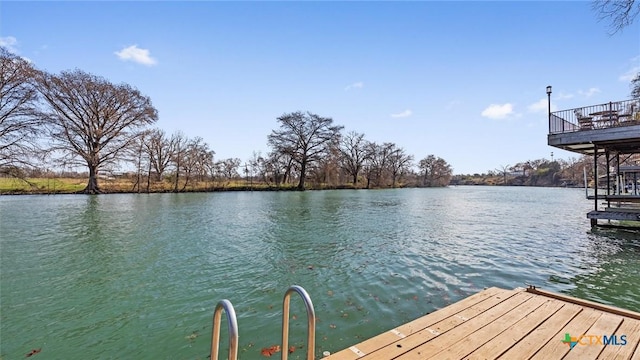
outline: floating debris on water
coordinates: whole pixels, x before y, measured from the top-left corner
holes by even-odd
[[[197,330],[196,330],[192,332],[193,333],[185,337],[186,340],[192,341],[196,339],[199,335],[199,331]]]
[[[41,352],[41,348],[37,348],[39,349],[33,349],[28,353],[24,356],[26,357],[30,357],[36,354]]]

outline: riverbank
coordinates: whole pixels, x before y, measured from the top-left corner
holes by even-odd
[[[195,181],[175,187],[175,183],[167,181],[151,182],[138,186],[134,179],[125,178],[113,179],[100,179],[101,193],[108,194],[161,193],[187,193],[210,192],[247,191],[298,191],[296,184],[282,184],[278,185],[255,181],[246,180],[224,181]],[[88,182],[87,178],[34,178],[30,179],[0,178],[0,195],[43,195],[66,194],[82,194]],[[562,184],[542,183],[534,184],[517,181],[510,181],[504,184],[501,176],[480,176],[463,179],[454,176],[449,186],[467,185],[480,186],[514,186],[537,187],[579,187],[571,184]],[[378,189],[387,189],[380,187],[367,187],[363,184],[332,184],[307,182],[305,190]],[[420,187],[414,185],[398,183],[395,188]]]
[[[282,184],[278,185],[261,182],[244,180],[228,181],[194,181],[186,185],[182,184],[176,188],[174,183],[166,181],[154,182],[140,186],[131,179],[104,179],[99,182],[101,193],[110,194],[163,193],[187,193],[210,192],[245,191],[298,191],[296,184]],[[88,180],[80,178],[40,178],[28,179],[0,178],[0,195],[42,195],[65,194],[82,194]],[[306,183],[305,190],[316,190],[367,189],[363,186],[355,186],[351,184],[338,184],[314,183]],[[405,188],[406,184],[399,183],[395,188]],[[369,189],[380,189],[371,186]]]

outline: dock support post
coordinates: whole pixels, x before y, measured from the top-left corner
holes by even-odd
[[[611,187],[610,178],[610,154],[608,149],[605,150],[606,164],[607,187],[606,194],[611,195],[610,191]],[[607,197],[607,207],[611,207],[611,204],[608,195]]]
[[[617,194],[615,195],[620,195],[622,194],[623,184],[621,180],[620,167],[620,153],[616,151],[616,186]]]
[[[597,144],[594,144],[594,210],[598,212],[598,168],[597,163],[598,153],[598,149]]]

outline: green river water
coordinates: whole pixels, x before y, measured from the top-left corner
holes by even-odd
[[[301,285],[310,293],[317,315],[316,356],[325,351],[335,352],[491,286],[511,289],[529,284],[570,295],[640,311],[640,233],[626,230],[591,229],[585,215],[593,206],[578,189],[506,187],[453,187],[437,189],[357,190],[290,192],[231,192],[227,193],[12,196],[0,196],[0,359],[21,359],[33,349],[42,349],[32,359],[206,359],[209,354],[212,316],[215,303],[226,298],[233,303],[238,317],[241,359],[264,359],[259,349],[280,343],[282,295],[291,284]],[[305,358],[306,321],[303,303],[294,295],[291,305],[291,344],[297,347],[290,359]],[[222,349],[226,349],[226,327],[223,320]]]

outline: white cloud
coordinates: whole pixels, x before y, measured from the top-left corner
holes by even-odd
[[[408,109],[399,113],[391,114],[391,117],[396,118],[403,118],[411,116],[414,113],[410,110]]]
[[[640,66],[635,66],[625,73],[621,75],[620,75],[619,79],[620,81],[629,82],[639,73],[640,73]]]
[[[579,90],[578,93],[579,94],[587,98],[588,98],[596,94],[601,92],[601,90],[597,88],[593,87],[587,90],[588,91]]]
[[[542,112],[547,110],[548,108],[548,100],[544,98],[543,98],[538,101],[528,106],[528,110],[531,112]]]
[[[574,97],[574,95],[572,94],[559,93],[557,96],[551,96],[558,100],[570,99]]]
[[[122,60],[125,61],[131,61],[148,66],[152,66],[156,64],[157,60],[151,57],[149,49],[140,49],[137,45],[132,45],[114,53]]]
[[[488,107],[482,111],[481,115],[488,118],[493,119],[503,119],[512,114],[513,114],[513,105],[509,103],[500,105],[498,104],[492,104]]]
[[[547,98],[543,98],[538,101],[528,106],[528,110],[535,113],[540,112],[547,112],[548,110],[548,100]],[[555,105],[552,100],[551,107],[551,111],[555,111],[558,109]]]
[[[22,56],[20,56],[17,47],[18,42],[16,38],[12,36],[8,36],[6,37],[0,37],[0,46],[4,47],[5,48],[11,53],[30,63],[33,62],[29,58]]]
[[[364,87],[364,83],[362,82],[356,82],[354,83],[349,85],[345,87],[345,91],[347,91],[353,89],[360,89]]]
[[[12,36],[8,36],[6,37],[0,37],[0,46],[5,47],[8,51],[12,53],[17,54],[18,52],[16,48],[17,43],[18,43],[16,38]]]

